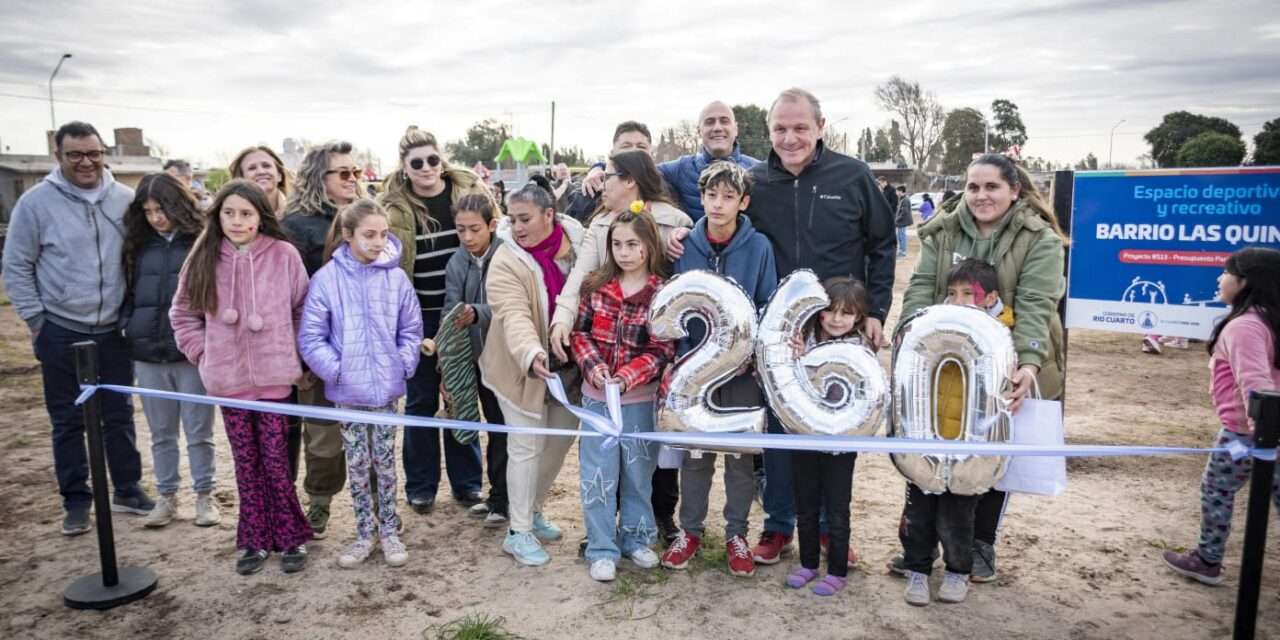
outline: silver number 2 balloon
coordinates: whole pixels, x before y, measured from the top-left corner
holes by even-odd
[[[819,345],[796,358],[791,345],[793,339],[802,339],[801,332],[808,319],[829,305],[830,300],[816,275],[811,270],[798,270],[784,279],[772,297],[761,320],[755,352],[758,372],[769,404],[786,430],[794,434],[871,436],[875,434],[883,422],[889,399],[889,385],[884,371],[873,352],[864,346],[848,341],[834,341]]]
[[[739,285],[710,271],[696,270],[679,274],[665,285],[650,302],[649,329],[653,336],[674,341],[688,336],[685,324],[694,317],[700,318],[707,328],[705,341],[678,360],[672,373],[669,393],[659,400],[656,424],[659,431],[714,433],[764,432],[765,408],[727,411],[713,406],[710,395],[715,388],[734,377],[735,373],[751,358],[757,327],[754,305]]]
[[[950,365],[959,366],[963,387],[963,418],[957,440],[976,442],[1004,442],[1009,439],[1010,427],[1002,396],[1016,365],[1016,353],[1009,330],[981,309],[965,306],[939,305],[926,308],[906,320],[897,331],[893,356],[894,436],[928,440],[943,438],[939,428],[937,386],[943,367]],[[1003,476],[1008,458],[999,456],[909,454],[895,453],[890,455],[897,469],[910,481],[928,493],[950,492],[961,495],[976,495],[989,489]]]

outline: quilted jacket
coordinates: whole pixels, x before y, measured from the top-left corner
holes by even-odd
[[[393,234],[382,254],[371,264],[363,264],[352,255],[349,245],[343,244],[334,251],[332,259],[319,270],[311,281],[298,338],[299,351],[312,372],[324,381],[325,397],[335,404],[364,407],[383,407],[406,393],[406,379],[412,376],[418,365],[423,328],[420,307],[411,283],[399,264],[401,244]]]

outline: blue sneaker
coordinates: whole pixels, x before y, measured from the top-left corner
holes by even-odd
[[[527,566],[541,566],[549,563],[550,557],[532,533],[509,531],[502,544],[503,552],[513,556],[516,561]]]
[[[562,537],[562,532],[560,528],[545,519],[541,512],[534,513],[532,534],[540,540],[547,542],[559,541]]]

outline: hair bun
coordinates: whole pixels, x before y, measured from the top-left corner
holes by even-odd
[[[535,174],[530,176],[529,181],[549,192],[549,193],[553,191],[550,181],[544,176],[540,174]]]

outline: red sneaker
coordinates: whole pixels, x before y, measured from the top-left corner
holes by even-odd
[[[792,536],[770,531],[764,531],[761,536],[759,543],[751,550],[754,561],[762,564],[771,565],[778,563],[783,553],[789,551]]]
[[[858,562],[859,558],[855,548],[850,544],[848,551],[847,567],[854,568]],[[820,534],[819,538],[820,550],[821,554],[825,555],[828,553],[829,541],[829,534]]]
[[[740,534],[729,539],[726,544],[727,550],[727,561],[729,570],[732,575],[747,577],[754,576],[755,566],[751,551],[745,537]]]
[[[700,546],[700,538],[694,535],[681,530],[679,534],[664,553],[661,558],[661,565],[666,568],[678,570],[685,569],[690,561],[696,554]]]

